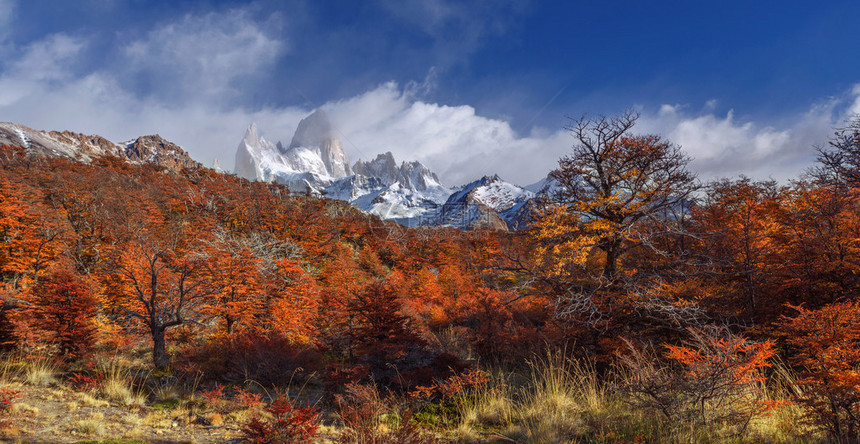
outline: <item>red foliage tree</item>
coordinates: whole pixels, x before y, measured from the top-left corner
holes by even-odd
[[[247,440],[255,444],[301,444],[313,442],[319,426],[319,413],[314,407],[296,407],[288,397],[284,396],[279,398],[264,409],[272,417],[268,419],[257,416],[253,417],[250,422],[243,427],[243,431]]]
[[[50,341],[58,344],[60,354],[66,358],[79,358],[87,355],[95,342],[96,330],[92,322],[97,313],[99,300],[92,294],[91,287],[78,275],[65,269],[61,269],[44,276],[32,289],[32,305],[22,311],[24,315],[34,327],[41,329]]]
[[[155,366],[161,368],[168,367],[170,362],[166,347],[165,334],[168,329],[194,322],[204,309],[206,298],[209,294],[201,271],[203,263],[200,256],[167,239],[161,239],[157,236],[142,230],[135,239],[118,252],[114,261],[115,272],[113,276],[115,288],[111,297],[112,301],[126,316],[141,321],[148,331],[153,343],[152,359]]]
[[[714,327],[706,329],[689,329],[690,339],[684,345],[666,345],[665,361],[647,356],[630,345],[628,354],[621,357],[622,362],[630,373],[623,388],[629,403],[657,411],[671,421],[691,420],[704,424],[722,424],[731,426],[741,433],[753,417],[770,407],[759,398],[758,384],[766,378],[761,370],[771,366],[770,361],[775,352],[771,341],[757,343],[748,340],[723,328]]]
[[[798,313],[792,317],[785,317],[782,326],[792,353],[790,362],[802,369],[799,383],[808,389],[798,396],[798,401],[808,408],[810,419],[827,430],[833,437],[841,442],[856,442],[860,437],[860,305],[855,302],[838,302],[813,311],[799,307],[793,307]]]

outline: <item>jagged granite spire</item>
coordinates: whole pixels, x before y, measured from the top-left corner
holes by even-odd
[[[318,109],[301,121],[298,126],[287,151],[302,147],[315,151],[321,158],[330,176],[336,178],[346,177],[353,174],[349,161],[340,139],[335,135],[333,127],[328,116],[324,111]]]

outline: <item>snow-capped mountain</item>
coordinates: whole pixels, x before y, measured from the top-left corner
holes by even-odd
[[[328,117],[324,111],[318,109],[300,122],[290,144],[289,149],[284,153],[292,158],[299,159],[310,158],[304,153],[312,153],[319,157],[323,162],[325,169],[329,176],[336,178],[346,177],[352,174],[348,157],[345,152],[341,140],[335,135]],[[283,148],[279,145],[279,151]]]
[[[525,227],[534,206],[533,200],[549,182],[535,184],[531,190],[504,181],[497,176],[488,176],[454,190],[441,184],[437,175],[418,161],[397,163],[391,151],[381,154],[370,160],[358,160],[351,168],[341,141],[334,133],[332,125],[323,111],[318,110],[301,121],[287,150],[280,142],[273,143],[259,136],[256,124],[251,124],[239,145],[236,156],[235,173],[248,179],[279,183],[287,186],[291,191],[318,195],[348,201],[366,212],[410,226],[427,225],[463,228],[485,227],[504,230],[517,230]]]
[[[333,128],[326,114],[318,110],[300,122],[288,148],[284,149],[281,142],[273,143],[258,135],[258,129],[254,123],[249,127],[239,145],[236,156],[235,173],[248,179],[279,183],[287,186],[291,191],[319,195],[351,202],[363,210],[387,219],[394,219],[404,222],[417,218],[445,202],[451,191],[440,184],[437,176],[420,162],[403,162],[398,166],[390,152],[369,161],[360,160],[351,167],[341,141],[334,133]]]
[[[535,193],[526,189],[502,180],[498,175],[484,177],[466,185],[451,195],[438,211],[434,225],[453,226],[463,228],[481,227],[506,230],[520,228],[514,222],[519,210],[533,200]]]
[[[239,145],[236,156],[234,172],[239,176],[252,180],[280,183],[288,187],[291,191],[305,193],[322,194],[324,189],[338,179],[346,177],[352,174],[348,159],[340,139],[335,136],[327,116],[323,111],[318,110],[300,122],[288,148],[285,150],[281,142],[273,143],[258,135],[256,124],[251,124]]]
[[[407,225],[419,225],[428,213],[437,209],[451,195],[451,190],[440,184],[437,175],[419,162],[402,162],[398,167],[392,153],[387,152],[370,161],[357,161],[352,168],[355,174],[337,181],[325,189],[325,195],[332,198],[349,201],[361,209],[386,219],[393,219]]]
[[[235,174],[248,179],[281,183],[293,191],[348,201],[366,212],[410,226],[446,226],[466,229],[481,227],[504,230],[518,230],[526,227],[536,213],[536,199],[551,193],[555,185],[549,178],[524,188],[504,181],[497,176],[487,176],[464,186],[452,189],[441,184],[437,175],[418,161],[397,163],[391,152],[380,154],[371,160],[360,160],[351,166],[341,142],[324,112],[318,110],[300,122],[287,149],[281,142],[273,143],[260,136],[255,123],[249,126],[236,152]],[[144,136],[126,142],[116,143],[97,135],[87,135],[66,131],[39,131],[17,124],[0,122],[0,144],[23,148],[28,155],[37,156],[66,157],[87,163],[101,156],[115,156],[134,164],[155,164],[173,171],[202,168],[201,164],[195,161],[180,147],[156,135]],[[215,160],[212,168],[221,172],[220,162]]]
[[[87,163],[100,156],[116,156],[135,164],[149,163],[158,165],[177,172],[183,168],[197,169],[203,166],[194,160],[179,146],[156,135],[143,136],[126,142],[115,143],[97,135],[87,135],[66,131],[41,131],[32,129],[25,126],[12,123],[0,122],[0,145],[19,146],[25,148],[28,154],[39,156],[66,157]]]
[[[353,167],[355,179],[348,181],[356,187],[351,190],[352,198],[345,199],[343,185],[334,185],[327,190],[327,196],[347,200],[364,210],[387,219],[395,219],[404,224],[417,225],[424,216],[444,203],[451,194],[451,190],[441,184],[435,173],[419,162],[402,162],[399,167],[390,151],[370,161],[357,161]]]

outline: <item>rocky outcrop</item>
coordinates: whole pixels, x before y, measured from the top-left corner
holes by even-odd
[[[148,163],[155,164],[173,171],[179,171],[183,169],[200,169],[202,165],[192,159],[181,147],[158,136],[144,136],[125,143],[115,143],[101,136],[84,134],[67,131],[41,131],[12,123],[0,123],[0,145],[22,146],[28,154],[36,156],[65,157],[88,163],[99,156],[116,156],[128,162],[138,164]]]
[[[283,154],[287,154],[291,151],[304,147],[310,150],[320,157],[329,176],[336,178],[342,178],[353,174],[350,166],[348,157],[345,152],[341,141],[334,133],[330,120],[325,112],[318,109],[300,122],[288,148]]]
[[[157,134],[154,135],[143,136],[124,144],[123,153],[125,159],[132,163],[146,163],[158,165],[174,171],[178,171],[184,169],[198,169],[202,167],[200,163],[193,160],[182,148],[175,144],[164,139]]]

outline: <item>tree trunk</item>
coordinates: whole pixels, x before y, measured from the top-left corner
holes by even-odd
[[[225,316],[225,320],[227,333],[229,335],[233,335],[235,328],[235,321],[232,316],[231,317],[229,314]]]
[[[615,276],[617,271],[617,263],[621,253],[622,242],[621,239],[613,238],[608,241],[605,248],[606,258],[602,275],[602,277],[611,281]]]
[[[169,367],[169,357],[166,351],[165,334],[165,330],[162,328],[154,328],[151,330],[153,342],[153,349],[152,354],[154,367],[161,369],[165,369]]]

